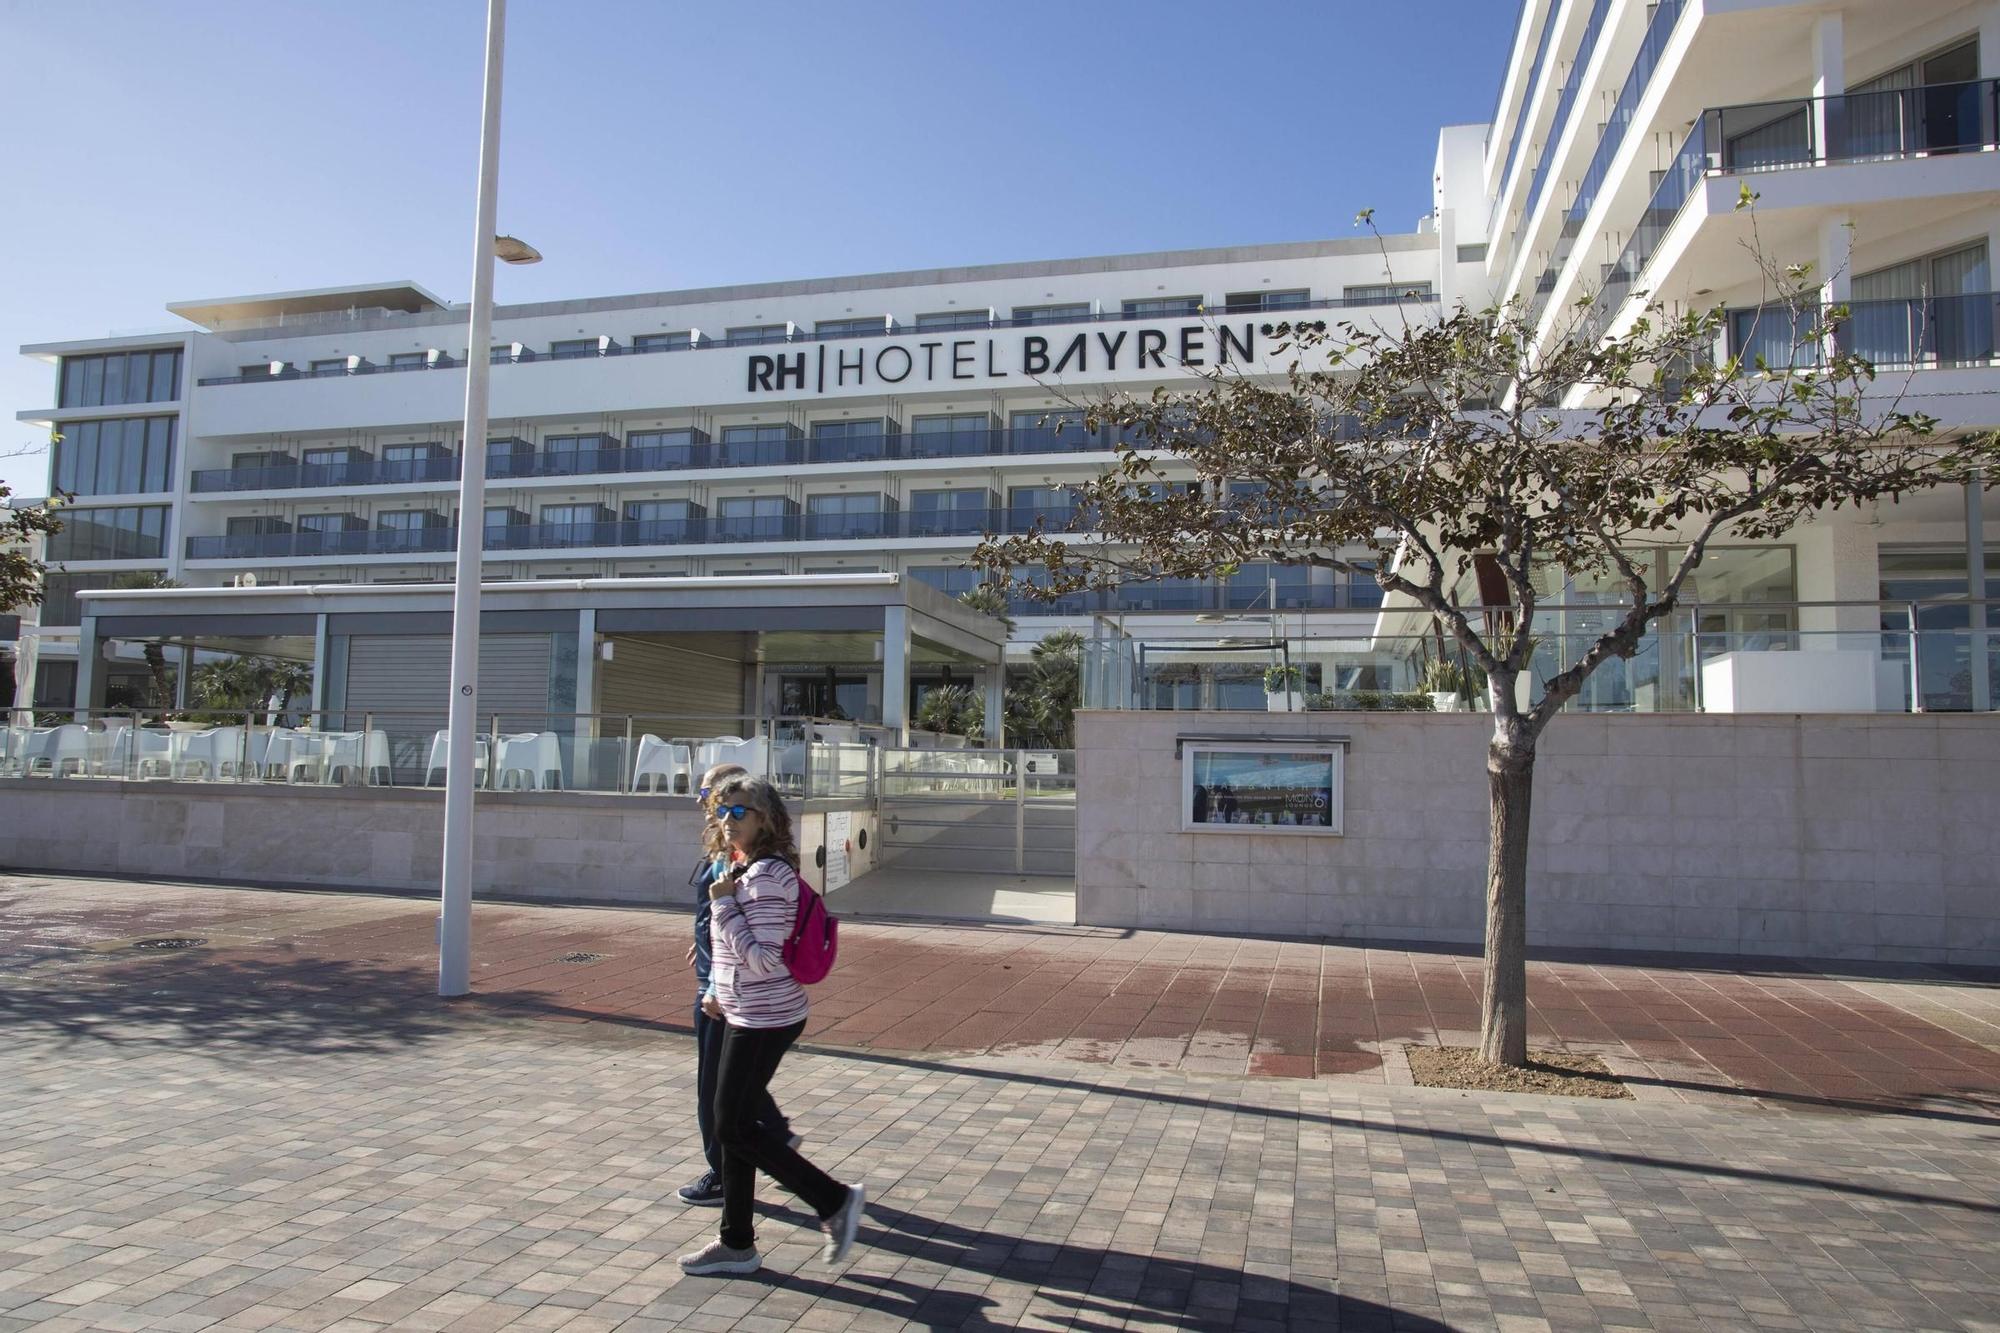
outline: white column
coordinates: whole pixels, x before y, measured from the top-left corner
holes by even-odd
[[[107,684],[106,673],[102,657],[102,646],[97,634],[97,618],[91,615],[81,615],[79,619],[77,650],[77,673],[73,706],[78,709],[102,709]]]
[[[439,995],[447,997],[465,994],[470,988],[470,909],[474,844],[474,767],[480,622],[479,605],[483,556],[484,464],[487,429],[502,70],[504,53],[505,0],[489,0],[472,297],[467,348],[467,376],[453,609],[446,784],[439,935]]]
[[[985,744],[991,748],[1001,748],[1005,746],[1004,722],[1005,648],[996,650],[996,661],[982,673],[985,679],[984,719],[985,723]]]
[[[1812,116],[1815,157],[1826,157],[1829,144],[1837,140],[1840,132],[1839,109],[1823,99],[1839,97],[1845,93],[1845,65],[1843,16],[1838,10],[1816,17],[1811,39],[1814,74],[1812,93],[1814,99]]]
[[[881,717],[883,726],[895,733],[895,745],[908,746],[908,723],[910,633],[907,607],[887,606],[883,613],[882,689]]]
[[[2000,0],[1986,0],[1980,5],[1978,13],[1979,77],[1984,78],[2000,77]]]
[[[577,715],[573,729],[574,745],[573,775],[576,788],[584,790],[592,789],[594,776],[593,767],[600,730],[596,711],[598,651],[594,608],[583,608],[578,611],[577,663],[573,712]]]
[[[315,616],[315,640],[309,708],[314,715],[324,711],[327,694],[327,683],[326,679],[329,663],[329,644],[328,617],[324,612]]]
[[[1836,306],[1847,304],[1851,298],[1853,225],[1849,217],[1837,214],[1820,219],[1816,275],[1821,311],[1827,311]],[[1822,353],[1830,358],[1835,351],[1835,338],[1828,337]]]

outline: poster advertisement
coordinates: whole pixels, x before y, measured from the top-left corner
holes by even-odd
[[[847,884],[851,877],[848,847],[852,829],[852,813],[848,811],[828,812],[825,818],[825,846],[826,858],[823,885],[819,886],[822,892],[830,892]]]
[[[1276,745],[1215,746],[1190,744],[1183,747],[1184,798],[1183,829],[1189,831],[1339,834],[1342,829],[1342,746],[1301,747]]]

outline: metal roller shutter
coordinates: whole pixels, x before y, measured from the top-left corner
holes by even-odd
[[[450,637],[436,636],[353,636],[349,641],[345,704],[348,726],[359,726],[363,715],[375,713],[375,726],[389,733],[397,782],[422,782],[434,734],[445,726],[449,677]],[[480,648],[478,727],[485,733],[497,713],[503,732],[569,730],[548,715],[552,637],[547,634],[483,635]]]

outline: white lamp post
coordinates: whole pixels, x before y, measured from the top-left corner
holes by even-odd
[[[469,335],[453,610],[439,947],[438,994],[450,998],[470,990],[470,912],[473,848],[474,767],[484,516],[484,476],[495,256],[511,263],[533,263],[541,257],[533,248],[513,238],[495,236],[505,13],[505,0],[489,0],[472,298]]]

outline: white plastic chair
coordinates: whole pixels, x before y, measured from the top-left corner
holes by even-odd
[[[135,760],[134,775],[140,778],[155,775],[171,777],[174,773],[177,736],[174,732],[141,728],[134,735],[132,743]]]
[[[448,766],[449,744],[448,730],[440,730],[435,732],[426,767],[424,785],[431,786],[431,774],[442,773]],[[489,742],[485,736],[475,737],[474,750],[475,786],[484,786],[489,766]]]
[[[171,755],[170,769],[185,781],[195,767],[201,767],[207,780],[217,781],[225,771],[234,773],[239,771],[243,744],[241,728],[224,726],[178,736],[178,753]]]
[[[87,727],[82,724],[71,723],[38,732],[31,736],[27,753],[27,772],[32,773],[37,763],[47,764],[50,777],[62,777],[64,764],[74,762],[80,774],[86,772],[92,755],[92,748]]]
[[[498,754],[494,767],[497,787],[506,787],[511,774],[522,774],[522,789],[545,789],[548,785],[547,776],[553,772],[560,787],[562,763],[558,739],[554,732],[539,732],[500,737]]]
[[[736,736],[720,736],[701,742],[695,747],[698,768],[704,772],[720,763],[740,761],[735,758],[735,747],[744,744],[744,738]]]
[[[669,793],[684,789],[693,793],[693,748],[688,745],[671,742],[651,734],[644,734],[640,739],[632,776],[632,791],[639,792],[642,779],[651,778],[651,791],[658,793],[660,777],[667,777]]]
[[[327,734],[295,732],[288,737],[283,765],[285,780],[289,783],[297,781],[300,773],[305,772],[312,783],[321,783],[325,780],[327,744],[331,738]]]

